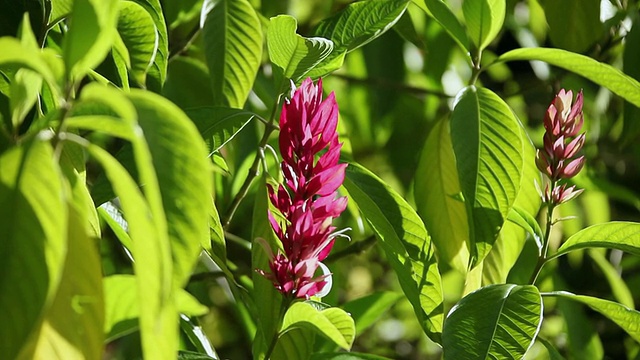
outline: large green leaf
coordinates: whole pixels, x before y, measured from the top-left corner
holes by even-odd
[[[604,27],[600,20],[600,0],[566,0],[562,1],[546,0],[541,0],[540,3],[544,9],[544,13],[549,27],[548,33],[553,46],[578,53],[586,52],[603,34]]]
[[[163,95],[183,109],[198,107],[209,106],[212,104],[214,96],[210,85],[211,81],[206,65],[201,61],[197,59],[180,56],[172,59],[168,66],[166,81],[162,91]]]
[[[506,11],[506,0],[477,0],[475,1],[464,1],[462,8],[469,37],[480,51],[492,42],[501,29],[504,22]]]
[[[115,192],[119,197],[133,245],[134,267],[136,281],[138,292],[146,295],[139,299],[140,317],[139,323],[143,350],[146,357],[161,359],[168,359],[175,358],[178,346],[178,325],[177,318],[178,314],[172,296],[172,265],[168,245],[166,229],[163,235],[160,229],[165,218],[157,219],[157,213],[153,212],[135,182],[121,164],[106,151],[94,145],[89,144],[87,148],[89,152],[102,166]]]
[[[521,359],[527,351],[533,344],[542,323],[542,300],[537,288],[531,285],[523,286],[508,284],[486,286],[466,296],[451,310],[445,322],[443,332],[443,340],[444,358],[457,360],[474,359]]]
[[[451,118],[451,136],[463,198],[465,202],[470,232],[471,266],[475,266],[487,255],[497,238],[517,195],[522,177],[524,157],[524,147],[520,125],[510,109],[501,98],[487,89],[471,86],[461,90]]]
[[[314,37],[306,38],[296,34],[297,22],[295,18],[287,15],[281,15],[276,17],[271,18],[267,33],[267,42],[269,57],[279,75],[297,82],[314,67],[331,53],[333,49],[333,45],[332,41],[321,37]]]
[[[465,29],[456,16],[443,0],[413,0],[413,2],[421,8],[442,26],[445,30],[458,44],[464,51],[468,51],[469,45],[469,39]]]
[[[559,49],[543,48],[524,48],[512,50],[498,57],[497,61],[536,60],[543,61],[555,66],[560,67],[584,77],[595,83],[607,88],[619,96],[638,107],[640,107],[640,83],[636,80],[626,75],[619,70],[607,64],[599,62],[586,56]]]
[[[138,124],[144,133],[144,139],[148,145],[162,200],[162,206],[166,219],[173,263],[173,278],[175,287],[182,287],[189,277],[196,262],[201,249],[200,243],[209,241],[209,230],[208,223],[212,189],[212,178],[205,145],[197,129],[186,115],[173,104],[160,96],[149,92],[132,89],[128,97],[136,108]],[[145,188],[150,182],[144,181]],[[142,175],[142,171],[138,165],[138,169]]]
[[[443,300],[441,280],[429,236],[420,218],[404,199],[370,171],[352,162],[347,168],[344,183],[345,187],[372,228],[398,277],[401,287],[413,307],[418,320],[425,332],[435,341],[440,341],[443,317]]]
[[[600,313],[614,322],[623,329],[636,341],[640,342],[640,314],[637,310],[631,309],[618,303],[593,297],[572,294],[572,293],[564,291],[557,291],[559,292],[544,293],[543,296],[552,296],[565,298],[582,303],[588,306],[592,309]]]
[[[332,53],[307,74],[314,78],[322,76],[341,67],[346,53],[362,46],[382,35],[398,21],[408,6],[409,0],[370,0],[355,2],[349,5],[343,10],[319,23],[314,31],[314,35],[331,40],[335,44]]]
[[[95,68],[104,58],[110,50],[116,29],[118,10],[117,0],[74,0],[71,15],[69,30],[64,38],[63,47],[63,56],[66,69],[72,79],[82,78],[90,69]]]
[[[48,24],[54,23],[58,20],[67,15],[72,11],[73,0],[51,0],[51,9],[50,18]]]
[[[119,4],[120,8],[117,26],[118,33],[126,47],[129,58],[130,70],[133,78],[137,81],[140,86],[145,86],[147,72],[156,56],[158,49],[158,37],[153,18],[149,14],[142,6],[130,1],[124,1]]]
[[[616,268],[605,256],[604,252],[593,249],[589,251],[589,255],[600,269],[607,280],[611,288],[611,292],[615,300],[619,303],[632,309],[635,308],[633,297],[633,295],[621,275]]]
[[[136,286],[136,278],[132,275],[113,275],[104,278],[105,308],[105,320],[103,329],[107,341],[111,341],[134,331],[138,329],[138,319],[140,312],[140,302],[138,292]],[[201,315],[205,314],[208,310],[205,306],[201,304],[191,295],[183,289],[179,289],[176,295],[176,307],[179,312],[190,316]]]
[[[262,57],[263,39],[260,22],[256,13],[248,0],[205,0],[203,7],[203,17],[201,22],[206,58],[212,81],[214,99],[212,104],[237,108],[242,108],[252,87]]]
[[[217,107],[208,106],[204,107],[189,108],[184,111],[195,124],[203,138],[207,139],[211,138],[212,142],[210,148],[211,152],[217,152],[227,143],[231,140],[255,117],[255,114],[249,111],[224,107]]]
[[[167,27],[160,0],[132,0],[136,3],[144,8],[152,18],[157,32],[157,49],[151,65],[147,73],[146,84],[149,89],[157,93],[161,91],[163,85],[166,78],[169,54],[168,44],[169,40],[168,36]]]
[[[297,302],[290,306],[285,314],[280,332],[283,334],[291,330],[298,328],[303,328],[312,329],[326,337],[345,350],[349,350],[355,337],[355,325],[353,320],[349,314],[339,308],[331,307],[323,310],[319,310],[305,302]]]
[[[67,231],[68,249],[59,289],[45,318],[39,337],[34,358],[49,358],[54,354],[59,358],[91,359],[100,358],[103,354],[104,335],[102,330],[104,319],[104,307],[101,263],[96,242],[88,236],[88,216],[81,199],[77,198],[69,207],[69,221]]]
[[[4,319],[0,324],[0,353],[5,357],[13,359],[24,346],[30,334],[39,327],[41,318],[57,289],[63,268],[67,246],[67,207],[63,202],[61,176],[54,159],[53,150],[49,143],[36,140],[13,148],[0,155],[0,227],[2,231],[2,240],[0,244],[0,291],[0,318]]]
[[[449,120],[444,120],[439,122],[434,126],[427,139],[416,171],[414,184],[415,196],[418,212],[423,219],[438,253],[439,260],[448,263],[461,273],[466,273],[469,262],[469,250],[467,245],[469,237],[469,226],[465,204],[459,196],[461,191],[449,127]]]
[[[542,184],[540,173],[535,164],[536,151],[533,145],[528,139],[525,129],[520,127],[521,133],[524,140],[524,168],[519,191],[513,206],[508,214],[508,218],[500,232],[499,237],[483,263],[483,284],[505,283],[509,273],[516,263],[527,240],[534,242],[541,252],[543,234],[536,219],[542,200],[534,183]]]
[[[612,249],[617,249],[628,252],[640,257],[640,224],[632,222],[609,222],[607,223],[593,225],[578,232],[567,239],[553,256],[556,257],[578,249],[602,247]]]

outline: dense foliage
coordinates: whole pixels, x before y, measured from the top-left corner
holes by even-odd
[[[633,0],[265,0],[0,0],[0,357],[10,359],[176,359],[640,359],[640,225],[640,4]]]

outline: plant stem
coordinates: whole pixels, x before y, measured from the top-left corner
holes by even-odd
[[[540,257],[539,255],[538,261],[531,277],[529,283],[533,285],[537,279],[542,268],[548,259],[547,255],[549,246],[549,241],[552,225],[553,227],[553,212],[557,204],[555,204],[550,199],[547,203],[547,212],[545,229],[543,243],[543,247]],[[553,189],[555,186],[555,182],[551,182],[550,189]]]
[[[252,165],[242,186],[234,198],[228,210],[222,220],[223,229],[227,229],[235,213],[243,199],[246,197],[253,181],[259,174],[260,166],[263,152],[268,143],[270,136],[274,130],[279,129],[274,123],[277,111],[282,95],[280,95],[277,99],[268,122],[265,126],[265,131],[259,145],[259,149],[255,157]]]
[[[282,324],[286,311],[293,301],[293,299],[285,296],[283,299],[278,316],[278,318],[271,341],[267,350],[265,354],[265,360],[269,360],[274,350],[278,340],[280,336],[280,328]]]

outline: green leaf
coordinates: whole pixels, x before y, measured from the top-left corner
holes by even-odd
[[[0,318],[5,319],[0,325],[0,353],[7,358],[17,358],[18,353],[26,344],[27,339],[33,331],[37,330],[46,309],[56,292],[61,277],[67,249],[67,207],[63,202],[61,176],[54,159],[53,150],[49,143],[37,139],[6,151],[0,157],[0,227],[2,231],[2,244],[0,254],[3,260],[0,264],[0,302]]]
[[[451,118],[451,135],[462,193],[465,200],[470,231],[471,266],[475,266],[487,255],[497,238],[517,195],[520,185],[524,162],[524,146],[519,123],[508,106],[495,94],[487,89],[471,86],[461,90]]]
[[[509,213],[508,220],[518,225],[528,232],[533,238],[541,254],[543,245],[542,240],[544,236],[540,227],[536,219],[528,212],[520,207],[514,206]]]
[[[599,360],[604,358],[604,354],[603,345],[597,331],[591,318],[578,304],[565,299],[558,299],[556,306],[564,320],[566,334],[568,345],[568,352],[574,359]]]
[[[605,257],[602,251],[596,251],[592,249],[589,251],[589,255],[600,269],[610,285],[612,294],[615,300],[623,305],[633,309],[635,308],[633,296],[629,288],[618,271]]]
[[[640,342],[640,312],[636,311],[618,303],[593,297],[572,294],[572,293],[564,291],[556,291],[558,292],[543,293],[544,296],[552,296],[564,298],[584,304],[588,306],[592,309],[600,313],[615,323],[628,333],[635,341]]]
[[[542,0],[540,3],[544,9],[545,16],[549,27],[548,33],[552,44],[556,47],[578,53],[586,52],[602,36],[604,27],[600,20],[600,0],[566,0],[562,1]]]
[[[72,9],[73,4],[73,0],[51,0],[51,11],[50,18],[48,24],[51,24],[64,17],[70,13]]]
[[[553,256],[554,258],[575,250],[587,248],[595,248],[602,247],[612,249],[618,249],[635,255],[640,257],[640,224],[631,222],[609,222],[607,223],[599,224],[588,227],[578,232],[567,239]]]
[[[146,81],[146,74],[156,56],[158,48],[158,36],[154,21],[151,16],[142,6],[130,1],[124,1],[119,4],[120,8],[117,26],[118,33],[126,47],[128,51],[132,77],[137,81],[139,85],[144,86]]]
[[[107,343],[128,334],[138,329],[138,318],[140,314],[140,300],[138,294],[136,279],[134,275],[112,275],[104,278],[105,307],[105,320],[103,328]],[[201,304],[190,294],[181,288],[176,294],[176,302],[177,310],[181,313],[191,316],[203,315],[209,311],[207,307]]]
[[[175,287],[182,287],[188,279],[196,262],[201,249],[200,243],[210,241],[208,223],[213,181],[205,145],[196,128],[186,115],[172,103],[158,95],[133,88],[128,97],[137,110],[138,124],[144,133],[144,139],[148,145],[162,200],[162,207],[166,217],[173,264],[173,278]],[[146,180],[145,187],[150,186]]]
[[[355,322],[355,326],[356,334],[360,334],[366,329],[372,325],[396,303],[402,296],[400,293],[392,292],[377,292],[361,298],[345,303],[342,307],[345,311],[351,315]]]
[[[227,255],[226,249],[226,245],[223,226],[222,226],[220,217],[213,199],[212,198],[211,203],[209,217],[209,225],[211,242],[207,244],[202,244],[202,246],[205,250],[210,251],[216,254],[219,258],[226,259]]]
[[[346,53],[354,50],[372,41],[386,32],[398,21],[408,6],[409,0],[370,0],[351,3],[345,9],[330,17],[321,21],[314,30],[313,35],[331,40],[334,44],[333,52],[321,62],[311,71],[307,75],[313,78],[323,76],[341,67]]]
[[[166,81],[162,91],[163,95],[183,109],[208,106],[212,104],[214,96],[210,85],[211,81],[206,65],[199,60],[182,56],[174,57],[168,66]]]
[[[355,326],[352,318],[343,310],[334,307],[319,311],[311,305],[305,302],[297,302],[290,306],[285,314],[282,326],[280,330],[281,334],[296,328],[310,328],[320,333],[332,341],[337,345],[346,350],[350,350],[355,334]]]
[[[506,11],[506,0],[478,0],[476,1],[464,1],[462,8],[469,36],[477,48],[481,51],[494,40],[501,29],[504,22]]]
[[[536,235],[527,236],[525,230],[511,221],[507,221],[501,230],[498,239],[483,262],[483,285],[506,283],[510,272],[523,252],[526,241],[531,241],[538,250],[540,246],[536,241]],[[520,218],[525,219],[526,224],[534,229],[539,226],[535,218],[539,211],[542,201],[534,182],[541,183],[541,175],[535,164],[536,149],[529,140],[525,130],[521,125],[520,129],[524,142],[524,168],[519,191],[511,211],[509,213],[508,220],[516,210]],[[538,235],[541,242],[541,230]]]
[[[468,51],[469,47],[469,39],[464,27],[460,22],[456,16],[443,0],[413,0],[415,4],[425,11],[426,13],[439,23],[464,51]]]
[[[0,65],[16,64],[27,67],[42,75],[45,80],[50,84],[54,84],[57,82],[53,72],[49,67],[46,61],[42,58],[41,53],[23,46],[18,39],[8,37],[0,37],[0,49],[4,50],[0,52]]]
[[[549,360],[565,360],[565,359],[553,346],[550,342],[540,337],[539,336],[536,340],[542,344],[546,349],[548,353]]]
[[[501,359],[522,358],[528,349],[532,346],[540,328],[542,320],[542,299],[536,287],[530,285],[522,286],[507,284],[486,286],[466,296],[451,310],[445,322],[443,332],[443,339],[444,359]]]
[[[210,147],[211,153],[218,151],[238,134],[255,116],[254,112],[224,107],[217,107],[208,106],[204,107],[189,108],[184,111],[195,124],[203,138],[207,139],[211,138],[212,142]]]
[[[287,15],[282,15],[271,18],[267,33],[267,43],[270,61],[274,66],[279,75],[292,80],[297,83],[303,77],[320,62],[328,56],[333,51],[333,45],[332,41],[321,37],[316,37],[306,38],[296,34],[297,22],[295,18]]]
[[[414,186],[415,196],[418,212],[425,223],[437,251],[439,260],[449,264],[461,273],[466,273],[469,262],[469,250],[467,245],[469,237],[469,225],[464,202],[459,199],[460,190],[460,183],[449,129],[450,125],[449,120],[444,120],[435,124],[427,139],[421,155],[415,177]]]
[[[146,295],[138,300],[142,346],[145,356],[159,359],[174,358],[178,347],[178,333],[177,318],[178,314],[171,296],[172,290],[171,275],[172,269],[171,258],[167,248],[166,231],[163,237],[160,228],[164,218],[158,219],[145,200],[136,183],[118,161],[104,150],[94,145],[89,144],[86,149],[102,166],[117,196],[119,196],[124,216],[128,223],[129,232],[133,245],[134,266],[136,285],[139,293]],[[105,290],[106,296],[106,301],[109,301],[109,292]],[[110,315],[107,311],[107,322]]]
[[[147,88],[157,93],[161,91],[166,78],[169,54],[168,43],[169,42],[167,28],[160,0],[132,0],[136,3],[146,9],[146,10],[153,20],[157,34],[157,49],[150,68],[148,69],[146,81]]]
[[[347,353],[341,352],[343,353],[317,353],[312,355],[311,360],[392,360],[389,358],[383,357],[375,355],[369,354],[357,353],[351,352]]]
[[[102,330],[104,321],[104,306],[101,263],[96,243],[88,235],[88,217],[81,198],[76,198],[69,206],[69,222],[67,230],[68,250],[64,268],[57,293],[44,319],[43,326],[38,337],[34,358],[48,358],[55,354],[60,358],[76,358],[93,359],[100,358],[103,354],[104,335]]]
[[[263,38],[260,22],[256,13],[248,0],[204,0],[201,23],[207,64],[211,75],[213,90],[213,105],[237,108],[242,108],[251,90],[262,58]]]
[[[404,199],[375,175],[358,164],[352,163],[347,167],[344,185],[351,197],[356,203],[378,238],[379,242],[398,277],[401,287],[413,307],[418,320],[425,332],[435,341],[440,341],[443,317],[443,303],[441,279],[437,266],[430,238],[420,218]]]
[[[74,80],[82,77],[101,62],[110,50],[116,29],[118,10],[117,0],[74,0],[69,27],[63,42],[63,57],[67,71]]]
[[[28,69],[22,68],[17,71],[11,84],[10,109],[11,107],[12,117],[11,121],[14,129],[17,129],[23,121],[37,100],[39,95],[42,84],[42,77],[40,74]]]
[[[308,359],[314,351],[313,347],[315,338],[315,332],[309,328],[295,328],[279,337],[271,358],[272,359]]]
[[[635,106],[640,107],[640,83],[634,79],[626,75],[619,70],[607,64],[599,62],[586,56],[559,49],[541,48],[524,48],[512,50],[498,57],[497,61],[500,62],[522,60],[537,60],[546,62],[552,65],[560,67],[582,76],[599,85],[605,87]]]

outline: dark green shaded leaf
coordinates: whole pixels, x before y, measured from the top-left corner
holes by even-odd
[[[435,341],[440,341],[443,317],[442,288],[440,275],[429,236],[420,218],[404,199],[372,173],[359,165],[352,163],[347,168],[344,183],[345,187],[371,226],[397,275],[402,289],[412,305],[419,322],[426,333]]]
[[[169,65],[167,72],[166,82],[163,88],[163,95],[183,109],[205,106],[211,106],[214,96],[210,84],[211,80],[207,68],[204,63],[195,59],[184,57],[174,57]]]
[[[223,107],[217,107],[207,106],[205,107],[191,108],[185,109],[185,112],[195,124],[203,138],[207,139],[211,138],[212,142],[210,148],[211,153],[219,151],[222,147],[236,136],[255,116],[253,112],[248,111]]]
[[[8,358],[17,358],[18,352],[24,347],[29,335],[39,327],[46,309],[56,292],[62,274],[67,246],[67,207],[63,202],[61,176],[54,159],[53,150],[49,143],[36,140],[4,152],[0,157],[0,225],[2,231],[2,241],[0,247],[0,255],[3,260],[0,265],[0,318],[5,319],[0,325],[0,353]]]
[[[542,295],[561,297],[584,304],[608,318],[619,326],[624,330],[636,341],[640,342],[640,314],[637,310],[631,309],[618,303],[593,297],[577,295],[564,291],[557,291],[559,292],[546,293]]]
[[[120,3],[120,9],[117,27],[118,33],[126,47],[132,76],[141,86],[145,85],[147,71],[155,58],[158,50],[157,33],[153,19],[142,6],[130,1],[125,1]]]
[[[522,286],[507,284],[501,284],[484,287],[466,296],[451,310],[445,322],[443,332],[443,340],[444,358],[457,360],[474,359],[481,359],[522,358],[528,349],[532,346],[540,328],[542,320],[542,299],[536,287],[530,285]]]
[[[242,108],[252,88],[262,55],[263,45],[263,39],[260,22],[254,9],[247,0],[205,0],[202,11],[206,15],[202,24],[202,29],[207,63],[212,80],[213,92],[213,105],[237,108]]]
[[[137,4],[144,7],[153,20],[154,22],[157,33],[157,50],[153,59],[153,62],[148,70],[146,82],[148,88],[154,92],[159,93],[163,86],[167,72],[168,60],[169,53],[168,46],[168,37],[167,28],[160,0],[132,0]]]
[[[596,41],[598,41],[603,33],[603,25],[600,21],[600,0],[566,0],[562,1],[546,0],[542,0],[540,3],[544,9],[545,16],[549,27],[549,34],[552,44],[556,47],[578,53],[586,52]]]

